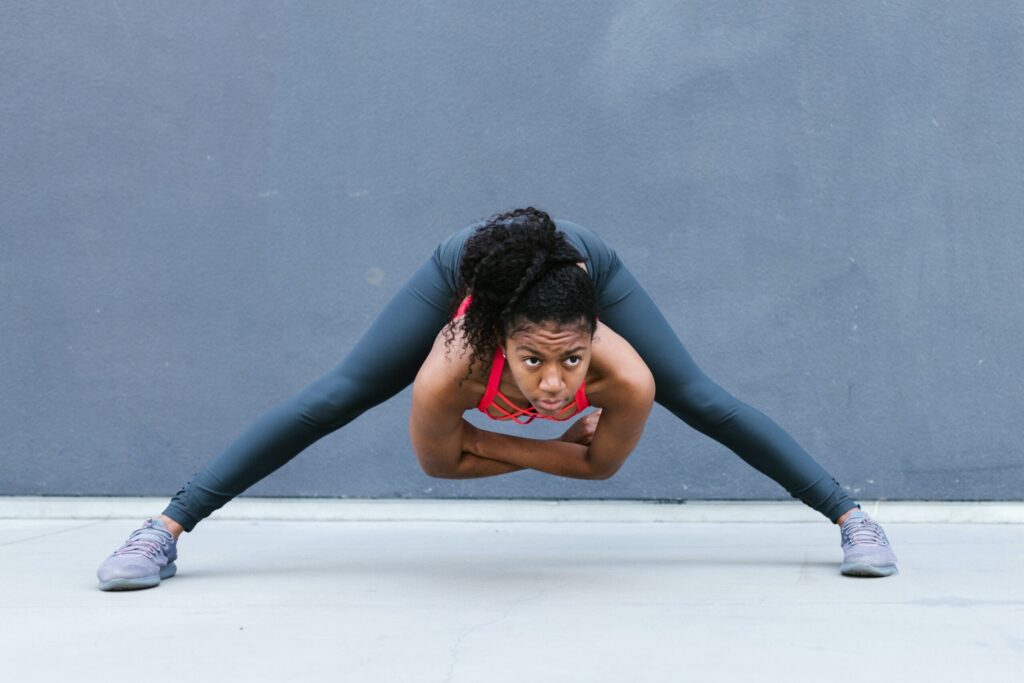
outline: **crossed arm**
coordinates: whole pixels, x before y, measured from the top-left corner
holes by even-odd
[[[469,478],[493,476],[529,468],[554,475],[582,479],[607,479],[619,469],[638,442],[653,402],[654,384],[647,369],[615,379],[615,390],[603,392],[610,396],[601,410],[578,419],[559,439],[542,440],[499,434],[474,427],[461,416],[474,403],[465,397],[452,373],[447,359],[432,352],[421,369],[414,384],[409,426],[412,443],[421,466],[428,475],[444,478]]]

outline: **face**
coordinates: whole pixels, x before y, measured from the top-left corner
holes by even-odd
[[[507,337],[504,346],[507,366],[516,384],[524,396],[541,415],[556,415],[561,409],[572,401],[585,378],[590,361],[592,337],[588,329],[582,325],[559,325],[555,323],[540,323],[521,327]]]

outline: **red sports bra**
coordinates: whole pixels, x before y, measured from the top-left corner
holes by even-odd
[[[526,408],[518,407],[500,391],[500,383],[506,360],[503,350],[500,347],[496,349],[489,376],[487,387],[477,407],[482,413],[495,420],[512,420],[520,424],[527,424],[538,418],[556,421],[564,421],[576,416],[590,406],[585,393],[585,380],[577,391],[573,401],[565,406],[557,415],[549,416],[538,413],[532,405]],[[455,318],[462,317],[471,302],[471,297],[467,297],[459,306]],[[495,416],[488,411],[492,408],[501,414]],[[501,400],[505,405],[498,403],[497,399]]]

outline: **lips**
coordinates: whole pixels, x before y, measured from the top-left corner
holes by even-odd
[[[534,403],[535,407],[545,410],[551,411],[555,411],[561,408],[565,404],[565,400],[539,400]]]

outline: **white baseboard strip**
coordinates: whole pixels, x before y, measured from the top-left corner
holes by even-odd
[[[450,500],[267,498],[241,497],[213,514],[212,520],[429,522],[484,522],[497,523],[530,522],[663,523],[787,523],[818,522],[822,517],[797,501],[691,501],[680,503],[625,500],[596,501],[582,500],[559,501],[537,500]],[[0,519],[141,519],[158,513],[166,506],[167,498],[0,496]],[[887,523],[1024,523],[1024,502],[861,501],[862,508],[880,521]]]

